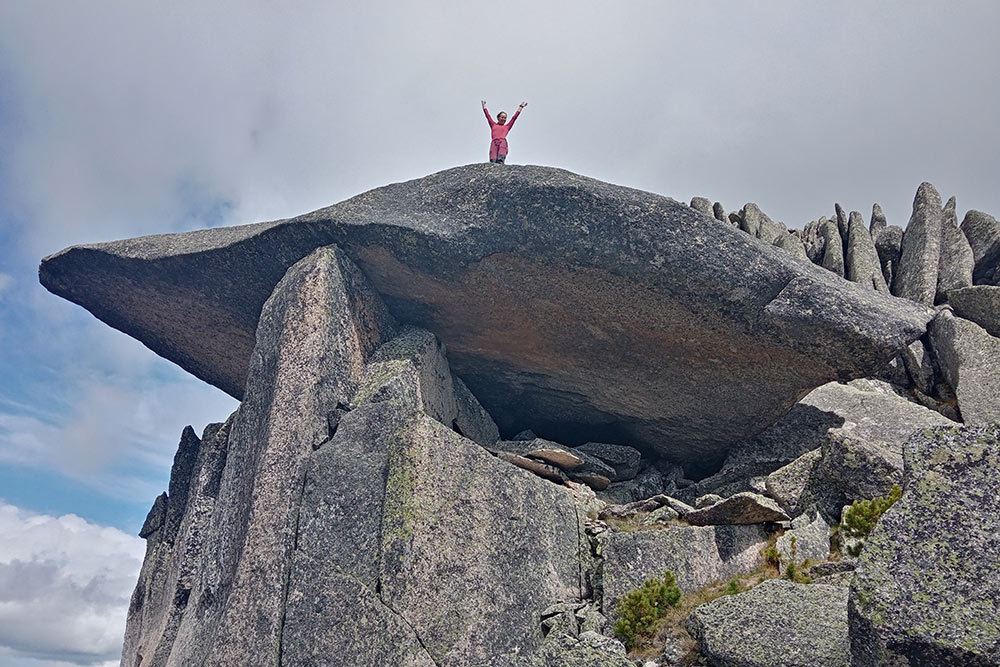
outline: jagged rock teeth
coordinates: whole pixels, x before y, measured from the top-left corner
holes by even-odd
[[[949,291],[972,286],[975,262],[973,251],[963,231],[959,228],[955,210],[956,198],[951,196],[942,213],[941,253],[939,259],[938,277],[936,297],[936,303],[947,302]]]
[[[1000,285],[1000,222],[988,214],[973,210],[969,210],[966,214],[961,225],[961,229],[965,235],[973,251],[974,261],[974,269],[973,280],[976,285],[985,284]]]
[[[880,292],[888,292],[889,290],[884,278],[875,246],[871,236],[865,225],[860,213],[852,211],[849,216],[846,257],[845,262],[845,274],[847,279]]]
[[[892,293],[896,296],[902,297],[929,306],[934,304],[937,291],[938,273],[941,249],[942,223],[943,217],[940,196],[932,184],[924,182],[918,189],[913,202],[913,211],[902,240],[900,261],[893,278]]]

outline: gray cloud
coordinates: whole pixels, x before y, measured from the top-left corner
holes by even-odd
[[[138,8],[128,3],[62,7],[13,2],[4,9],[8,63],[25,127],[14,145],[12,181],[41,224],[33,248],[55,249],[65,243],[200,226],[207,221],[228,224],[294,214],[330,203],[367,188],[483,158],[487,141],[476,101],[485,96],[497,109],[532,102],[511,138],[512,159],[566,168],[685,199],[704,193],[734,208],[752,199],[793,226],[829,211],[835,198],[859,210],[881,200],[892,222],[904,224],[912,194],[921,180],[930,179],[965,205],[1000,211],[993,184],[999,135],[994,119],[997,45],[989,31],[1000,15],[996,4],[892,3],[812,6],[799,3],[512,3],[500,7],[435,3],[383,9],[308,3],[294,12],[267,6],[248,11],[223,3]]]
[[[143,541],[115,529],[96,525],[72,515],[57,517],[25,512],[0,500],[0,646],[11,659],[26,660],[31,659],[88,665],[112,660],[119,655],[127,608],[144,552]]]

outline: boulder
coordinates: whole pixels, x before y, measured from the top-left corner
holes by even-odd
[[[713,213],[712,203],[709,199],[702,197],[694,197],[690,202],[690,207],[696,211],[708,217],[714,217],[714,211]]]
[[[793,461],[768,475],[765,482],[765,491],[767,495],[775,500],[779,506],[791,517],[798,516],[804,508],[810,501],[808,490],[818,473],[817,471],[822,457],[822,450],[817,448],[799,457]]]
[[[520,662],[514,664],[520,667],[634,667],[634,663],[627,658],[625,648],[618,640],[593,631],[584,631],[577,637],[565,634],[556,634],[546,638],[536,662]]]
[[[289,267],[318,247],[337,244],[361,269],[397,319],[435,333],[447,348],[451,366],[506,434],[527,427],[556,442],[618,441],[683,462],[721,459],[731,443],[759,432],[787,412],[802,393],[829,380],[869,376],[924,331],[932,313],[914,305],[865,292],[771,246],[761,244],[671,199],[544,167],[514,166],[499,170],[488,164],[459,167],[419,179],[383,187],[295,219],[70,248],[42,260],[41,282],[201,378],[243,399],[261,307]]]
[[[880,292],[888,292],[889,290],[884,278],[878,255],[872,238],[864,223],[863,219],[858,212],[851,212],[849,220],[849,227],[846,246],[845,273],[847,279]]]
[[[804,259],[809,259],[804,246],[798,237],[790,233],[780,233],[773,243],[777,247],[781,248],[799,256]]]
[[[650,498],[667,490],[663,475],[656,467],[650,466],[638,472],[635,478],[627,481],[611,483],[598,497],[611,504],[625,504]]]
[[[720,202],[715,202],[713,205],[713,214],[716,220],[729,224],[729,220],[725,212],[724,208]]]
[[[968,240],[973,252],[974,264],[973,281],[975,285],[986,284],[997,285],[997,267],[1000,262],[1000,222],[988,214],[977,211],[971,210],[966,213],[960,228]]]
[[[849,587],[856,567],[856,561],[852,559],[844,559],[836,561],[830,561],[817,564],[808,569],[806,573],[813,581],[813,583],[821,583]]]
[[[977,324],[953,315],[947,311],[941,311],[929,327],[930,341],[945,381],[955,391],[962,420],[968,424],[1000,421],[1000,338],[993,337]]]
[[[830,545],[831,531],[829,526],[818,513],[802,514],[791,522],[790,529],[778,538],[775,545],[779,554],[779,572],[785,572],[787,566],[793,562],[798,566],[802,566],[808,561],[814,563],[827,560],[830,555]]]
[[[895,443],[899,449],[914,430],[939,425],[949,426],[955,424],[935,412],[894,394],[881,391],[863,391],[854,386],[835,383],[830,383],[810,392],[802,401],[803,404],[834,415],[839,422],[833,428],[839,428],[847,422],[852,422],[851,433],[853,438]]]
[[[710,493],[697,497],[694,502],[694,509],[699,510],[704,509],[715,505],[722,501],[723,497],[719,495]]]
[[[659,529],[627,532],[606,531],[597,536],[598,553],[603,560],[602,573],[603,606],[605,614],[612,615],[619,598],[630,591],[640,587],[649,577],[661,577],[666,569],[675,574],[678,587],[685,592],[691,592],[712,583],[754,571],[763,564],[760,552],[766,545],[769,536],[762,525],[729,526],[687,526],[671,524]]]
[[[823,260],[825,245],[825,239],[822,221],[812,221],[805,226],[800,235],[808,259],[815,264],[821,265]]]
[[[938,274],[941,250],[942,224],[943,217],[940,196],[931,184],[925,182],[920,185],[914,199],[913,211],[902,240],[900,260],[893,279],[892,294],[929,306],[934,304],[937,291]]]
[[[885,390],[883,384],[867,385],[877,387],[872,391],[863,391],[857,387],[836,383],[829,383],[810,392],[781,420],[757,436],[734,445],[720,471],[689,487],[669,492],[687,503],[706,493],[725,495],[753,490],[753,479],[764,476],[764,492],[768,489],[767,476],[797,460],[801,456],[825,446],[830,430],[852,423],[852,436],[858,440],[895,443],[896,452],[901,452],[901,445],[913,430],[936,425],[952,425],[952,421],[932,410]],[[793,498],[799,482],[811,483],[802,478],[815,461],[803,461],[800,468],[789,469],[771,483],[784,510],[799,511]],[[830,502],[829,512],[839,513],[839,508],[831,506],[842,500],[828,482],[823,482],[817,487],[803,489],[808,502]],[[778,489],[783,482],[789,486],[783,491]]]
[[[881,207],[878,203],[873,203],[872,212],[869,227],[869,231],[874,239],[878,233],[888,228],[886,217]]]
[[[843,247],[843,240],[836,222],[822,218],[820,221],[823,238],[823,256],[821,264],[822,267],[842,277],[845,275],[845,267]]]
[[[613,468],[612,482],[625,481],[633,478],[638,474],[641,457],[641,453],[633,447],[605,443],[589,442],[575,448],[575,450],[596,457]]]
[[[846,247],[846,242],[849,232],[849,217],[845,211],[839,203],[835,203],[835,218],[838,230],[838,231]]]
[[[666,505],[654,510],[640,520],[640,526],[645,527],[652,527],[665,525],[677,520],[681,515],[670,506]]]
[[[984,666],[1000,664],[1000,516],[1000,432],[996,425],[937,428],[916,434],[905,444],[905,481],[903,497],[885,512],[866,541],[850,589],[849,616],[853,665],[860,667],[891,664]]]
[[[724,495],[753,490],[751,482],[755,477],[765,476],[764,486],[766,490],[766,476],[795,460],[802,455],[820,447],[829,429],[841,426],[844,422],[844,418],[806,403],[805,399],[794,406],[788,414],[766,430],[754,437],[735,444],[730,451],[721,469],[716,473],[688,487],[675,491],[674,495],[687,502],[694,502],[699,496],[709,493]]]
[[[509,452],[500,450],[496,452],[496,456],[501,460],[511,464],[517,467],[530,472],[542,478],[558,483],[568,481],[569,477],[557,466],[535,459]]]
[[[898,265],[901,251],[902,238],[904,234],[901,228],[894,225],[888,226],[883,212],[880,206],[876,203],[873,207],[871,222],[869,228],[886,284],[891,286],[895,270]]]
[[[771,521],[788,521],[788,516],[772,499],[747,491],[733,495],[705,507],[701,507],[684,515],[684,520],[694,526],[743,525],[754,523],[765,523]]]
[[[774,244],[780,238],[788,235],[787,230],[783,224],[772,220],[758,208],[756,204],[752,203],[748,203],[744,209],[744,226],[755,229],[754,235],[763,242],[769,244]]]
[[[848,423],[844,428],[831,431],[822,449],[822,457],[817,470],[825,481],[835,487],[839,493],[838,505],[887,495],[893,486],[901,482],[903,466],[901,443],[882,441],[863,437]],[[951,423],[942,417],[941,422]]]
[[[581,483],[586,485],[595,491],[605,491],[611,483],[610,479],[605,476],[598,473],[585,472],[572,472],[567,475],[571,481]]]
[[[952,307],[956,316],[976,323],[994,337],[1000,337],[1000,286],[984,285],[977,285],[948,292],[948,302]]]
[[[959,228],[955,211],[955,197],[951,197],[942,212],[941,251],[939,262],[936,303],[947,302],[947,296],[950,291],[972,286],[975,261],[972,249],[962,230]]]
[[[696,526],[715,525],[740,525],[782,521],[790,520],[788,516],[772,499],[750,492],[740,492],[707,507],[699,508],[685,515],[684,519],[689,523]]]
[[[496,448],[510,453],[541,460],[565,470],[577,469],[584,465],[585,459],[572,449],[554,442],[540,438],[535,438],[531,440],[519,441],[501,441],[496,444]]]
[[[781,580],[768,580],[743,593],[722,597],[694,609],[686,622],[687,631],[698,641],[701,651],[711,665],[749,667],[848,667],[851,663],[847,616],[847,588],[822,584],[803,585]]]
[[[938,374],[938,370],[932,355],[921,339],[912,343],[901,351],[900,357],[903,361],[903,365],[910,380],[915,387],[924,394],[934,394]]]

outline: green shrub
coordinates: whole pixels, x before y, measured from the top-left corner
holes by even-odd
[[[729,595],[734,595],[743,592],[743,589],[738,579],[734,578],[729,581],[727,586],[723,593],[724,596]]]
[[[894,485],[886,496],[876,497],[869,500],[855,501],[844,515],[844,519],[839,528],[839,534],[852,538],[863,539],[869,535],[884,512],[901,498],[902,490],[899,485]],[[861,549],[861,544],[849,550],[852,556],[858,556]]]
[[[614,631],[629,650],[633,650],[640,639],[653,637],[660,620],[666,616],[669,608],[677,606],[681,598],[681,591],[677,586],[674,574],[667,570],[661,579],[653,578],[646,580],[642,587],[623,596],[616,605],[616,613],[620,616],[614,626]]]
[[[804,569],[808,567],[808,559],[804,560],[800,567],[798,560],[797,538],[793,535],[790,540],[790,559],[785,569],[784,576],[787,580],[797,583],[812,583],[812,579],[804,573]]]
[[[772,544],[761,550],[760,554],[766,564],[773,566],[776,570],[780,565],[780,554],[776,546]]]

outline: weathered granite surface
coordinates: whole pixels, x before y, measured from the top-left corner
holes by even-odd
[[[954,310],[955,315],[964,319],[974,322],[985,329],[989,334],[995,337],[1000,337],[1000,286],[986,285],[978,285],[959,289],[948,292],[948,302]]]
[[[744,593],[723,597],[695,608],[686,623],[687,630],[698,640],[702,652],[713,667],[848,667],[851,663],[846,607],[848,588],[821,584],[804,585],[780,580],[769,580]]]
[[[940,195],[932,184],[924,182],[920,185],[914,199],[912,214],[902,239],[900,260],[893,278],[892,294],[930,306],[934,304],[937,291],[939,264],[940,259],[943,216]]]
[[[716,581],[724,581],[734,576],[751,572],[763,564],[760,550],[766,545],[768,534],[762,525],[724,526],[695,526],[669,525],[662,528],[630,532],[606,532],[597,536],[599,556],[603,558],[603,603],[606,614],[611,615],[618,599],[627,592],[640,587],[649,577],[660,577],[666,569],[675,573],[678,587],[688,593]]]
[[[39,276],[47,288],[86,307],[103,321],[141,340],[151,349],[234,396],[242,397],[262,304],[289,267],[317,247],[337,244],[357,263],[398,319],[434,332],[447,346],[452,367],[507,434],[530,426],[542,436],[570,444],[587,440],[625,442],[687,460],[719,456],[731,442],[758,432],[779,418],[804,392],[826,381],[869,375],[922,333],[932,313],[916,305],[860,289],[773,246],[766,246],[671,199],[543,167],[472,165],[377,189],[328,208],[288,220],[69,248],[43,260]]]
[[[998,269],[1000,265],[1000,223],[994,217],[980,211],[970,210],[966,214],[961,224],[961,229],[966,237],[972,249],[974,258],[974,269],[973,278],[974,284],[987,284],[998,285],[997,280],[1000,276]]]
[[[903,496],[885,513],[865,543],[851,587],[849,610],[853,664],[859,667],[893,664],[977,667],[1000,664],[1000,456],[1000,432],[997,425],[931,429],[908,440],[905,450],[905,483]]]
[[[126,643],[123,664],[135,664],[144,656],[143,666],[167,664],[240,665],[256,663],[263,656],[277,656],[284,606],[284,598],[305,468],[312,451],[329,438],[329,415],[349,401],[362,377],[367,356],[395,331],[395,323],[360,272],[336,247],[315,251],[288,271],[263,307],[243,402],[224,429],[226,446],[209,449],[225,452],[183,467],[198,484],[194,490],[179,470],[170,487],[176,498],[187,485],[187,499],[178,531],[181,541],[170,566],[185,589],[172,606],[167,623],[144,626],[133,632],[140,640]],[[168,493],[167,524],[171,515]]]
[[[945,311],[940,313],[933,321],[929,330],[931,344],[945,380],[955,392],[963,421],[966,425],[1000,421],[1000,339],[990,335],[979,325]]]

